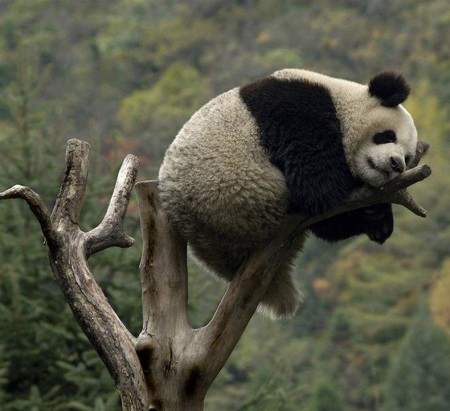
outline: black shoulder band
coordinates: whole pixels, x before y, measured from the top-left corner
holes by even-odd
[[[327,89],[322,85],[304,80],[284,80],[270,76],[240,88],[240,95],[257,123],[262,144],[269,153],[271,162],[283,172],[291,195],[291,203],[290,212],[312,215],[320,214],[341,204],[348,196],[351,190],[358,184],[351,173],[345,157],[340,124],[331,95]]]

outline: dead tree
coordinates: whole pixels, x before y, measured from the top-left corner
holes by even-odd
[[[0,199],[22,198],[26,201],[39,222],[47,244],[50,263],[56,279],[80,326],[103,361],[112,377],[121,396],[123,411],[198,411],[203,409],[204,399],[208,389],[227,360],[247,325],[279,265],[283,260],[290,243],[313,223],[343,212],[381,202],[389,202],[403,205],[422,218],[427,214],[406,191],[407,187],[429,176],[432,170],[426,165],[417,166],[429,146],[419,142],[415,164],[396,179],[381,188],[364,187],[354,192],[345,204],[329,213],[312,218],[293,215],[288,217],[275,238],[257,250],[241,268],[232,281],[209,324],[194,330],[189,323],[187,313],[187,286],[186,243],[171,226],[159,202],[157,181],[141,182],[136,185],[144,246],[140,267],[142,286],[143,330],[137,338],[130,333],[111,307],[89,268],[87,259],[94,254],[109,247],[130,247],[134,240],[123,231],[123,221],[137,173],[138,159],[130,154],[123,162],[105,217],[97,227],[87,232],[80,230],[78,223],[87,183],[89,147],[87,143],[74,139],[67,142],[66,167],[55,206],[50,214],[40,196],[28,187],[16,185],[0,194]]]

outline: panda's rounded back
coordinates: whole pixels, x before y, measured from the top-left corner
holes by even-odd
[[[257,127],[253,118],[240,98],[239,89],[235,88],[213,99],[192,116],[180,131],[166,153],[159,175],[162,204],[172,220],[189,240],[202,242],[233,243],[245,242],[250,249],[273,233],[288,208],[288,192],[285,180],[279,169],[272,165],[259,140]]]

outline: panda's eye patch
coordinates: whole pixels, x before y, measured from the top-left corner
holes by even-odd
[[[395,132],[391,130],[388,130],[383,132],[375,134],[373,137],[373,142],[377,145],[391,143],[393,143],[397,141]]]

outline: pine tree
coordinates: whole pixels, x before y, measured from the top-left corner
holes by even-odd
[[[450,407],[450,339],[444,331],[436,326],[428,313],[421,313],[409,331],[399,349],[388,376],[386,383],[385,397],[386,411],[448,411]]]

